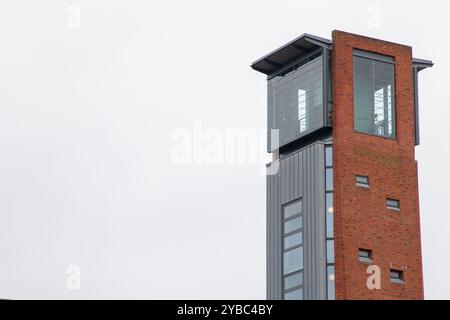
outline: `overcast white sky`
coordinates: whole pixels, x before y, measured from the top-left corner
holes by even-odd
[[[27,1],[2,1],[0,10],[0,298],[181,298],[265,299],[265,177],[261,174],[264,164],[176,165],[172,155],[175,145],[173,134],[184,129],[193,134],[195,122],[207,130],[245,129],[250,131],[266,129],[266,82],[264,76],[250,69],[250,63],[305,32],[330,39],[333,28],[414,46],[414,57],[434,60],[435,67],[420,73],[421,145],[418,150],[424,272],[426,299],[450,298],[448,271],[450,260],[449,160],[450,156],[448,120],[450,116],[448,83],[450,46],[446,33],[450,29],[448,1],[174,1],[115,0]],[[81,269],[81,289],[68,290],[66,269],[72,264]]]

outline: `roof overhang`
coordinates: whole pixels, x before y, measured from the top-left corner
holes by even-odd
[[[415,58],[413,58],[413,66],[415,69],[416,67],[418,71],[420,71],[427,68],[431,67],[434,65],[432,61],[428,60],[421,59]]]
[[[251,67],[255,70],[265,74],[270,75],[302,56],[306,55],[320,48],[332,49],[332,41],[328,39],[323,38],[305,33],[299,37],[282,46],[261,58],[252,63]],[[419,71],[433,66],[433,62],[429,60],[413,58],[413,67]]]
[[[331,49],[332,42],[330,40],[305,33],[299,37],[275,50],[252,63],[251,67],[255,70],[265,74],[269,75],[301,56],[305,55],[321,47]]]

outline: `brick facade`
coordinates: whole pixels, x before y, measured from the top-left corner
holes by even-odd
[[[336,299],[423,299],[423,287],[419,211],[417,164],[415,160],[412,61],[412,51],[411,47],[351,34],[334,30],[333,35],[332,79],[333,95],[333,142],[335,237]],[[352,52],[353,48],[391,56],[395,58],[396,132],[396,140],[354,132],[353,103],[353,57]],[[373,263],[381,268],[381,290],[369,290],[366,285],[368,264],[360,263],[358,257],[358,248],[372,249],[373,253]],[[405,284],[390,283],[389,268],[404,270]],[[370,176],[370,189],[355,187],[355,174]],[[386,209],[386,198],[400,199],[401,212]]]

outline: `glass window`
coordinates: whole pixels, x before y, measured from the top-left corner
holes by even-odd
[[[334,240],[327,240],[326,245],[327,243],[327,263],[331,263],[330,264],[334,263]]]
[[[284,222],[284,233],[286,234],[291,232],[302,228],[302,218],[301,216]]]
[[[359,56],[354,56],[354,122],[355,130],[359,132],[392,138],[395,138],[395,92],[394,81],[395,75],[393,63],[385,62]]]
[[[302,232],[298,232],[284,238],[284,248],[285,250],[295,246],[303,244],[302,243]]]
[[[368,176],[363,176],[357,175],[355,178],[356,185],[362,187],[369,187],[369,180]]]
[[[301,272],[288,276],[286,276],[284,280],[284,289],[287,290],[291,289],[295,287],[303,285],[303,272]]]
[[[402,283],[404,282],[404,278],[403,271],[390,269],[390,276],[391,282]]]
[[[327,167],[331,167],[333,166],[332,161],[332,147],[326,147],[325,150],[325,164]]]
[[[372,251],[367,249],[359,249],[359,261],[362,262],[372,262]]]
[[[285,297],[284,295],[285,300],[303,300],[303,289],[298,289],[293,291],[285,293]]]
[[[280,146],[283,146],[323,126],[324,119],[323,94],[323,58],[321,55],[299,66],[294,67],[290,70],[274,77],[268,80],[268,126],[269,130],[274,129],[279,131]],[[270,140],[270,130],[268,146],[269,151],[276,149],[276,143]]]
[[[299,128],[300,132],[304,132],[307,128],[306,123],[306,96],[306,90],[302,89],[298,89],[298,100],[297,98],[298,104],[298,112]]]
[[[283,273],[285,275],[303,269],[303,247],[298,247],[298,248],[285,252],[283,262],[284,262]]]
[[[333,206],[333,193],[326,193],[326,237],[329,238],[333,238],[334,236],[334,229]]]
[[[334,300],[335,298],[335,279],[334,266],[327,266],[327,296],[328,300]]]
[[[326,178],[325,176],[326,182],[326,191],[333,191],[333,169],[331,168],[327,168],[326,171]]]
[[[287,219],[294,216],[302,213],[302,202],[301,200],[297,200],[297,201],[290,203],[284,206],[284,219]]]
[[[393,210],[398,210],[396,211],[400,210],[400,207],[399,200],[391,199],[387,199],[386,202],[387,208]]]

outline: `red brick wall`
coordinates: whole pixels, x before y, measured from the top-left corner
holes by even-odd
[[[412,61],[412,51],[410,47],[337,31],[333,31],[333,106],[334,186],[336,299],[423,299],[423,288],[419,212],[417,167],[414,152],[414,127]],[[354,132],[353,103],[353,48],[393,56],[395,61],[396,127],[396,140]],[[357,249],[361,247],[373,250],[374,263],[381,268],[381,290],[369,290],[365,284],[369,276],[366,272],[367,264],[359,263]],[[389,268],[404,270],[405,284],[390,283]],[[370,189],[355,187],[355,174],[370,176]],[[400,200],[401,212],[386,209],[386,197]]]

